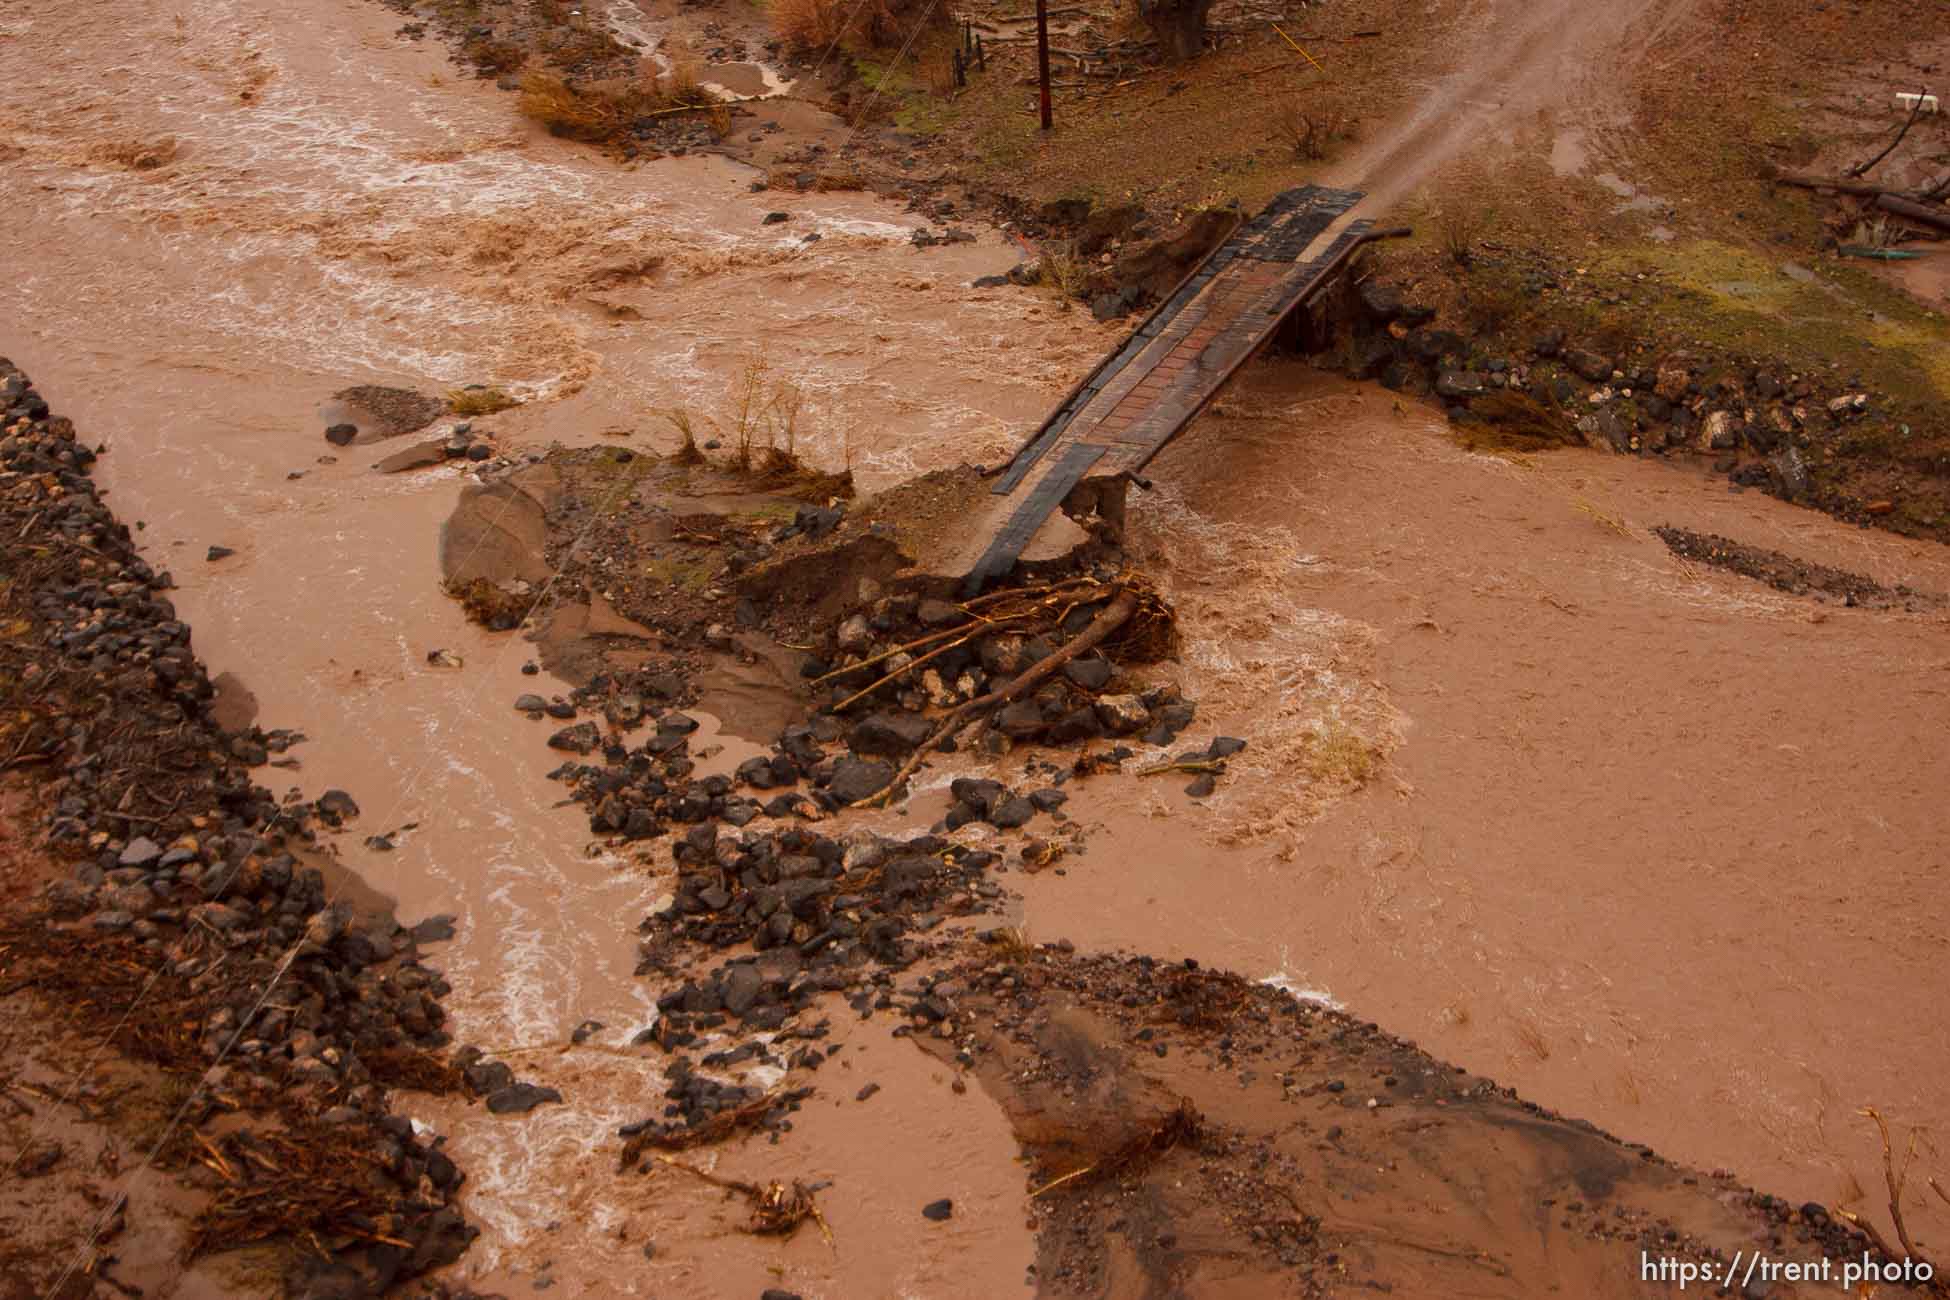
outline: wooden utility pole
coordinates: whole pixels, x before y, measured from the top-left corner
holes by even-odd
[[[1037,0],[1036,9],[1041,129],[1048,132],[1052,127],[1052,118],[1048,26],[1048,0]]]

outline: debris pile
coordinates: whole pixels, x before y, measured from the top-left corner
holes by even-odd
[[[1904,584],[1887,586],[1865,576],[1795,558],[1776,551],[1751,546],[1714,534],[1703,534],[1663,524],[1652,530],[1680,560],[1697,562],[1739,573],[1789,594],[1839,599],[1845,607],[1900,608],[1913,612],[1943,608],[1948,602],[1943,594],[1921,591]]]

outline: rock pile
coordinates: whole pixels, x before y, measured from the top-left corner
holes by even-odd
[[[1760,488],[1784,499],[1836,509],[1844,503],[1816,499],[1806,457],[1813,443],[1871,415],[1874,404],[1866,393],[1801,374],[1783,374],[1763,363],[1727,361],[1685,351],[1619,351],[1570,339],[1561,327],[1541,331],[1526,347],[1500,352],[1433,324],[1433,310],[1407,302],[1398,290],[1371,278],[1356,291],[1355,335],[1347,356],[1347,372],[1356,379],[1374,378],[1393,390],[1438,399],[1454,422],[1488,424],[1529,444],[1568,443],[1633,455],[1701,454],[1738,486]]]
[[[415,935],[384,919],[359,921],[345,904],[328,905],[324,875],[306,860],[306,841],[359,815],[345,791],[280,805],[246,770],[295,741],[291,732],[225,734],[210,714],[214,689],[167,594],[172,582],[142,559],[87,472],[96,456],[8,361],[0,360],[0,534],[10,581],[2,598],[9,634],[0,655],[6,763],[47,773],[47,846],[73,869],[48,889],[36,914],[6,922],[9,987],[46,989],[82,1031],[104,1033],[130,1054],[201,1085],[186,1113],[193,1122],[238,1109],[224,1141],[237,1144],[259,1129],[323,1128],[364,1155],[288,1192],[266,1190],[260,1164],[239,1159],[196,1239],[216,1245],[301,1231],[331,1249],[329,1261],[309,1260],[295,1290],[335,1286],[334,1295],[370,1294],[456,1257],[473,1234],[451,1202],[461,1174],[387,1109],[389,1087],[452,1088],[456,1078],[430,1051],[445,1044],[442,977],[418,961]],[[332,1191],[329,1208],[313,1203],[320,1188]]]

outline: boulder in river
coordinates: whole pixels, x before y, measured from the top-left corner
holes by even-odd
[[[858,753],[872,755],[902,756],[923,744],[933,729],[927,718],[912,714],[889,712],[880,712],[869,716],[854,727],[849,738],[852,748]]]
[[[523,1082],[517,1082],[491,1093],[487,1098],[486,1104],[489,1111],[495,1114],[525,1113],[546,1102],[561,1102],[562,1096],[556,1089]]]
[[[429,467],[443,463],[448,457],[446,440],[433,440],[392,454],[380,460],[374,467],[378,472],[397,473]]]
[[[846,757],[835,764],[828,788],[831,794],[842,803],[850,804],[866,798],[885,788],[894,779],[893,765],[885,761]]]

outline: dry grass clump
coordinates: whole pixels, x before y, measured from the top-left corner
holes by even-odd
[[[610,140],[632,120],[626,114],[630,103],[625,96],[613,90],[593,86],[579,87],[555,73],[535,73],[524,78],[516,107],[522,115],[545,126],[553,136],[591,142]]]
[[[489,415],[521,405],[519,401],[498,387],[469,386],[450,390],[447,396],[448,408],[452,414],[464,417],[472,417]]]
[[[861,172],[849,165],[842,164],[825,170],[809,171],[802,167],[787,165],[774,166],[767,171],[767,183],[770,188],[780,190],[811,190],[815,192],[847,192],[860,191],[866,188],[865,178]],[[811,176],[810,182],[802,179]]]
[[[676,61],[657,81],[658,97],[667,106],[702,105],[713,102],[714,97],[702,88],[698,66],[694,60],[687,58]]]
[[[1366,784],[1374,774],[1377,758],[1375,749],[1362,737],[1344,724],[1329,723],[1304,739],[1304,765],[1310,776],[1318,782],[1339,783],[1358,788]]]
[[[1300,161],[1319,161],[1326,158],[1333,143],[1352,135],[1347,116],[1336,109],[1320,107],[1300,99],[1288,99],[1276,108],[1271,122],[1275,137],[1290,148],[1294,159]]]
[[[858,169],[843,165],[817,173],[813,189],[819,192],[861,191],[867,187],[864,176]]]
[[[1548,1040],[1541,1029],[1536,1023],[1526,1020],[1514,1021],[1513,1030],[1518,1041],[1538,1061],[1548,1060],[1552,1054]]]
[[[98,142],[89,148],[87,156],[90,162],[123,167],[132,170],[151,170],[165,166],[177,159],[179,151],[178,141],[172,136],[165,136],[153,140],[123,139]]]
[[[1455,265],[1466,268],[1473,263],[1475,246],[1491,222],[1492,213],[1460,201],[1444,205],[1436,214],[1435,225],[1442,252]]]
[[[956,24],[948,6],[925,0],[812,0],[764,0],[774,31],[795,49],[823,54],[839,43],[859,48],[893,48],[907,44],[922,21],[936,28],[949,29]]]
[[[464,41],[461,47],[461,56],[476,68],[478,76],[486,77],[503,75],[517,71],[526,61],[526,51],[515,43],[486,36],[473,36]]]
[[[1635,536],[1622,517],[1613,512],[1608,511],[1585,498],[1579,497],[1573,501],[1573,508],[1585,515],[1595,523],[1617,536],[1629,539]]]
[[[664,417],[681,436],[682,444],[673,461],[680,465],[691,466],[703,464],[706,459],[697,442],[694,426],[690,413],[682,407],[663,412]]]
[[[774,31],[789,44],[801,50],[824,50],[835,42],[842,33],[849,7],[843,0],[768,0],[767,9]]]
[[[981,936],[993,949],[995,960],[1011,964],[1018,964],[1031,960],[1035,954],[1035,946],[1031,940],[1026,926],[1017,925],[997,928]]]
[[[615,139],[645,119],[691,110],[709,110],[719,121],[720,133],[729,129],[729,111],[700,83],[695,65],[687,61],[677,63],[663,77],[626,81],[577,83],[555,73],[532,73],[524,78],[517,106],[522,115],[545,126],[555,136],[598,144]]]
[[[465,582],[450,580],[445,586],[446,593],[460,604],[469,619],[490,630],[505,631],[519,627],[531,613],[536,602],[535,594],[523,583],[520,590],[511,590],[487,579],[478,577]]]
[[[1474,401],[1470,408],[1480,421],[1456,425],[1453,432],[1458,442],[1469,450],[1492,452],[1535,452],[1563,446],[1582,446],[1582,437],[1567,416],[1553,410],[1525,392],[1507,389],[1492,392]]]

